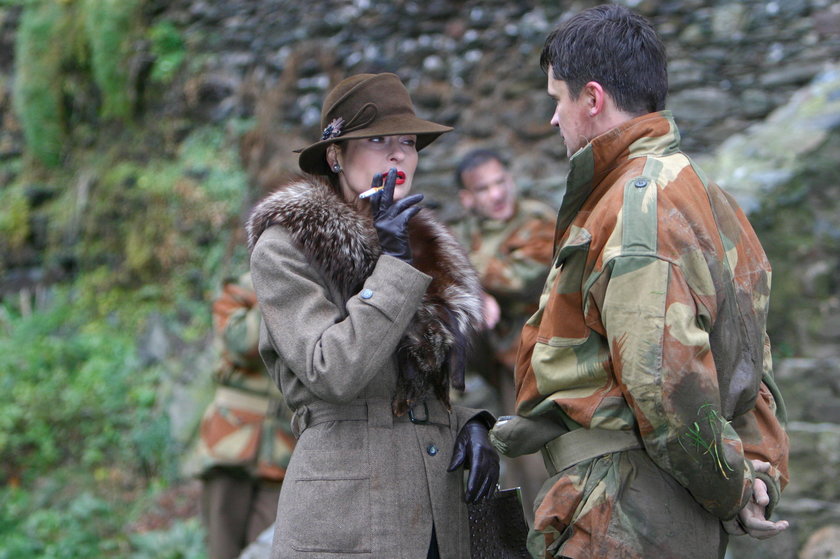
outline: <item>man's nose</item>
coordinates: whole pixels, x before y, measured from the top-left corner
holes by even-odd
[[[500,200],[504,198],[505,192],[504,185],[500,183],[495,183],[491,188],[491,195],[493,200],[496,201]]]

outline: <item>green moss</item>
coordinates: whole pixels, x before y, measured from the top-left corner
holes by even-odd
[[[168,20],[162,20],[149,29],[149,38],[151,42],[151,51],[155,58],[154,65],[150,76],[153,82],[165,84],[170,82],[182,64],[186,56],[186,45],[180,33],[174,23]]]
[[[150,292],[149,299],[163,307],[182,304],[186,300],[202,300],[226,271],[222,269],[235,257],[245,263],[244,248],[230,240],[234,235],[241,239],[242,229],[240,214],[247,191],[247,178],[239,165],[235,142],[219,127],[201,127],[185,138],[175,160],[161,157],[146,150],[127,157],[125,144],[121,148],[91,156],[85,161],[83,174],[93,177],[86,199],[88,204],[81,213],[63,210],[77,207],[74,190],[69,189],[52,205],[50,225],[58,232],[75,226],[78,230],[74,244],[80,273],[90,276],[90,303],[105,310],[115,304],[102,294],[117,289],[137,294]],[[154,138],[140,133],[126,139],[133,146],[154,145]]]
[[[20,119],[28,149],[39,160],[49,166],[56,166],[60,162],[65,134],[63,126],[64,118],[61,95],[62,37],[66,28],[66,7],[61,2],[32,2],[27,5],[22,14],[16,38],[16,71],[13,97],[15,109]]]
[[[9,250],[16,250],[22,248],[30,233],[30,209],[28,201],[21,187],[19,186],[0,190],[0,240],[0,245]]]
[[[140,10],[143,0],[31,0],[25,3],[16,39],[16,72],[13,96],[15,109],[20,118],[28,151],[38,161],[52,168],[60,164],[68,138],[67,129],[85,124],[95,124],[99,117],[127,120],[132,112],[134,91],[130,83],[129,68],[134,38],[140,35]]]
[[[136,25],[140,0],[84,0],[82,6],[85,35],[91,54],[91,66],[94,80],[102,95],[102,106],[101,113],[103,117],[128,118],[131,113],[132,99],[128,81],[127,62],[130,56],[132,29]]]

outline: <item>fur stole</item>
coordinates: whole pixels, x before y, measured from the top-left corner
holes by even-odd
[[[464,373],[469,342],[481,322],[481,287],[476,273],[459,243],[427,210],[422,210],[409,222],[409,236],[414,267],[432,277],[422,302],[397,348],[399,371],[396,393],[393,402],[394,412],[401,416],[415,402],[421,401],[430,393],[449,406],[449,385],[464,390]],[[336,193],[328,183],[311,175],[290,182],[261,201],[252,212],[247,224],[249,251],[253,249],[260,235],[271,225],[278,224],[287,229],[309,260],[330,284],[348,299],[360,290],[373,269],[380,254],[379,241],[370,216],[362,215]]]

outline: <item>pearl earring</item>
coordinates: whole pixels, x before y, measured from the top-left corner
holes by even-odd
[[[341,167],[338,163],[336,163],[332,165],[332,171],[337,174],[341,172],[342,168]]]

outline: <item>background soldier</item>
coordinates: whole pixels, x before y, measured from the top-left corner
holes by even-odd
[[[452,227],[468,251],[470,260],[477,270],[484,290],[484,312],[486,329],[477,342],[471,359],[464,397],[467,405],[482,405],[502,415],[514,412],[513,368],[519,334],[526,320],[537,308],[537,300],[545,280],[552,257],[556,212],[544,202],[519,197],[516,181],[499,153],[488,149],[476,149],[464,155],[456,169],[455,178],[459,188],[459,200],[469,215]],[[532,502],[545,476],[542,460],[535,456],[503,460],[505,485],[522,486],[525,502]],[[527,505],[529,520],[533,515]]]
[[[279,390],[266,373],[258,351],[259,329],[261,317],[249,273],[236,280],[227,282],[212,307],[214,328],[220,354],[220,365],[214,376],[217,384],[214,398],[204,414],[200,429],[199,453],[203,459],[201,513],[206,532],[210,559],[227,559],[237,557],[241,551],[275,520],[280,489],[295,441],[290,428],[291,415]]]

